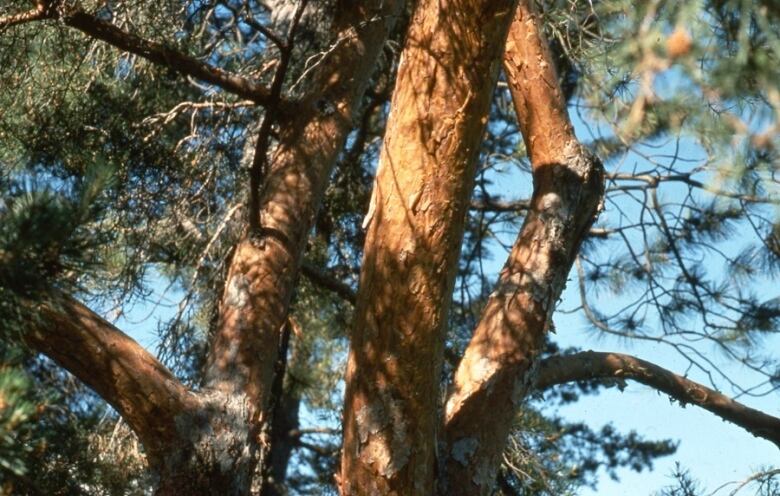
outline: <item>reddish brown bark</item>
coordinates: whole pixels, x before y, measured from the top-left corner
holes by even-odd
[[[568,382],[595,379],[613,379],[620,380],[631,379],[663,392],[683,404],[694,404],[719,416],[743,428],[755,436],[766,439],[780,447],[780,419],[744,405],[716,391],[647,361],[625,354],[588,351],[571,355],[551,357],[542,361],[533,383],[536,389],[543,389]]]
[[[252,421],[256,426],[264,422],[277,354],[279,334],[284,323],[306,241],[335,160],[352,126],[352,120],[383,44],[399,12],[400,2],[378,0],[354,5],[347,1],[335,23],[338,42],[323,61],[311,84],[310,96],[298,103],[294,112],[279,118],[279,143],[271,159],[260,198],[259,227],[255,229],[237,246],[230,266],[220,307],[220,319],[209,356],[206,386],[228,394],[246,395],[253,408]]]
[[[160,363],[136,342],[108,322],[74,299],[63,296],[49,303],[30,304],[29,311],[34,314],[36,326],[25,335],[26,342],[32,347],[45,354],[85,383],[116,409],[138,435],[153,463],[177,440],[176,416],[194,409],[199,401]]]
[[[580,146],[574,135],[546,42],[542,36],[540,22],[529,1],[521,0],[507,40],[504,64],[518,119],[533,168],[534,191],[525,221],[457,371],[445,411],[444,464],[440,493],[450,495],[490,494],[494,485],[501,455],[515,416],[528,388],[533,363],[542,346],[553,310],[562,291],[575,256],[597,213],[603,193],[603,171],[600,163]]]
[[[384,143],[370,206],[363,225],[368,229],[346,379],[344,438],[340,483],[342,494],[430,495],[435,492],[435,447],[444,328],[463,231],[463,224],[475,172],[475,164],[514,1],[421,1],[416,7],[400,62]]]
[[[45,19],[49,17],[50,13],[45,2],[39,1],[33,9],[15,14],[8,15],[0,17],[0,29],[13,26],[19,24]]]

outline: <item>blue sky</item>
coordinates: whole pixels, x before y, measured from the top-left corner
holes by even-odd
[[[671,476],[677,462],[711,492],[722,485],[743,480],[758,470],[780,465],[780,453],[771,442],[760,439],[704,410],[691,406],[684,408],[648,387],[630,382],[623,392],[615,388],[603,390],[599,395],[583,398],[577,403],[563,407],[559,412],[568,420],[585,422],[595,429],[612,422],[623,433],[634,429],[648,439],[671,439],[680,441],[677,453],[657,461],[652,472],[635,473],[627,469],[619,470],[620,482],[612,481],[602,472],[597,490],[583,489],[581,495],[621,496],[626,495],[650,495],[672,482]],[[581,314],[557,312],[554,317],[557,342],[564,347],[628,353],[657,364],[677,373],[685,373],[687,362],[669,346],[654,343],[626,341],[595,333]],[[138,305],[116,324],[151,350],[156,348],[156,320],[169,318],[175,313],[180,295],[172,292],[150,296],[149,302],[160,301],[160,305]],[[745,368],[723,359],[713,350],[703,347],[702,351],[715,361],[727,375],[743,386],[757,381],[757,376]],[[527,176],[511,172],[498,181],[500,192],[509,198],[518,198],[528,194],[530,187]],[[763,397],[742,397],[740,402],[780,417],[780,393],[775,392]],[[573,273],[558,309],[570,309],[579,306],[579,295]],[[635,165],[639,170],[651,167],[640,155],[630,154],[621,161],[621,172],[629,172]],[[768,280],[761,280],[755,290],[767,299],[780,297],[778,285]],[[589,132],[601,130],[591,122],[589,127],[572,112],[578,136],[587,142],[591,137]],[[682,140],[681,156],[703,158],[707,155],[690,140]],[[495,276],[504,261],[505,253],[499,247],[485,267]],[[617,308],[621,298],[604,293],[593,297],[604,309]],[[763,340],[764,351],[780,350],[780,335]],[[704,260],[704,264],[719,277],[725,277],[724,269],[715,265],[721,262]],[[504,243],[511,244],[517,233],[517,226],[501,233]],[[671,140],[667,146],[654,150],[659,157],[670,154],[676,144]],[[658,195],[674,195],[680,192],[679,186],[663,186]],[[700,371],[692,370],[688,377],[708,385],[707,379]],[[613,223],[617,220],[615,212],[608,207],[601,218]],[[734,486],[728,486],[713,495],[729,494]],[[732,243],[724,250],[736,252],[741,246]],[[606,305],[599,298],[612,298]],[[751,494],[747,488],[739,494]],[[160,283],[153,285],[163,291]]]
[[[713,414],[694,406],[681,407],[653,389],[631,381],[622,393],[616,388],[605,389],[597,396],[583,398],[577,403],[564,407],[561,412],[566,419],[588,422],[594,428],[611,422],[623,432],[635,430],[650,439],[668,438],[681,441],[675,455],[657,460],[652,472],[637,473],[626,470],[620,471],[620,482],[611,481],[603,472],[597,491],[583,490],[581,495],[618,496],[651,494],[671,482],[670,476],[677,461],[710,491],[730,481],[741,481],[767,465],[780,466],[780,451],[769,441],[754,437],[741,428],[722,420]],[[685,369],[684,360],[667,346],[643,343],[639,345],[609,337],[595,337],[580,315],[559,315],[555,317],[558,341],[563,345],[588,349],[629,353],[679,373]],[[762,398],[740,398],[743,403],[780,417],[780,395],[776,392]],[[724,364],[729,373],[740,382],[749,383],[754,376],[739,366]],[[780,350],[780,338],[776,337],[764,343],[768,349]],[[577,301],[578,297],[570,286],[562,303]],[[693,372],[689,378],[703,382],[707,379]],[[717,493],[728,495],[733,487]],[[748,488],[738,494],[751,494]],[[767,292],[778,289],[766,287]]]

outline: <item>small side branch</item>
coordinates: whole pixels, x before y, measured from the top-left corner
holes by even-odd
[[[15,14],[0,17],[0,29],[20,24],[45,19],[50,17],[48,10],[43,2],[37,2],[36,7],[27,11]]]
[[[780,448],[780,419],[737,402],[719,392],[695,382],[652,363],[629,355],[614,353],[587,351],[571,355],[551,357],[542,361],[534,384],[536,389],[543,390],[556,385],[574,381],[597,379],[631,379],[663,392],[683,404],[694,404],[719,416],[743,428],[755,436],[769,440]]]
[[[176,435],[175,416],[196,406],[196,398],[153,356],[135,341],[75,299],[62,295],[52,302],[43,304],[30,303],[29,310],[37,315],[34,327],[24,337],[30,347],[46,355],[86,384],[116,409],[138,435],[152,460],[165,449]]]
[[[259,128],[255,152],[250,172],[250,196],[249,223],[251,229],[256,230],[260,229],[260,204],[261,184],[267,163],[267,156],[270,145],[271,130],[276,117],[278,104],[281,99],[281,93],[292,53],[295,33],[308,0],[301,0],[296,10],[286,38],[285,44],[279,48],[281,52],[279,62],[270,89],[270,103],[267,107]]]
[[[121,50],[140,56],[154,63],[168,68],[180,74],[203,81],[261,105],[268,105],[271,101],[271,90],[254,80],[202,62],[190,56],[168,47],[160,43],[145,39],[121,29],[109,22],[100,19],[92,14],[76,9],[61,8],[59,2],[48,0],[39,0],[35,8],[23,13],[0,17],[0,29],[18,24],[49,19],[60,19],[64,24],[80,31],[91,37],[105,42]]]
[[[315,285],[333,292],[345,300],[354,305],[356,301],[356,293],[350,286],[342,282],[312,265],[304,262],[301,268],[301,273]]]
[[[263,105],[267,105],[270,101],[270,90],[255,81],[204,63],[194,58],[153,41],[147,40],[122,30],[110,23],[99,19],[92,15],[82,11],[68,12],[63,19],[64,23],[92,37],[103,41],[122,50],[142,57],[152,62],[169,68],[181,74],[193,77],[219,87],[224,90]]]

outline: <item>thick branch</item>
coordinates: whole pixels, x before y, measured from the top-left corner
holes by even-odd
[[[534,387],[540,390],[568,382],[595,379],[631,379],[664,392],[682,404],[694,404],[719,416],[743,428],[754,435],[769,440],[780,448],[780,419],[744,405],[712,389],[697,383],[654,364],[629,355],[614,353],[587,351],[571,355],[550,357],[540,363],[538,373],[534,381]]]
[[[520,0],[505,49],[504,64],[518,119],[531,161],[534,179],[534,190],[522,228],[455,375],[453,387],[445,407],[444,477],[447,484],[440,484],[440,494],[457,495],[491,494],[505,443],[526,393],[531,367],[543,344],[554,307],[561,294],[574,259],[595,218],[604,192],[602,165],[577,142],[570,123],[547,43],[542,35],[540,19],[533,9],[532,0]]]
[[[115,408],[138,435],[152,460],[169,446],[176,435],[176,416],[195,407],[196,399],[159,361],[136,342],[111,324],[71,297],[63,296],[50,303],[30,303],[30,311],[36,314],[36,326],[25,335],[26,342],[34,349],[46,355],[81,380]]]

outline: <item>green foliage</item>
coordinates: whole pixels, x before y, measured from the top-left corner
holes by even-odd
[[[25,476],[27,469],[25,459],[32,447],[22,444],[19,439],[22,432],[30,428],[30,424],[34,421],[36,406],[27,396],[31,387],[29,380],[23,370],[7,368],[0,369],[0,468],[5,472],[17,477]]]
[[[620,434],[612,425],[605,425],[599,430],[594,430],[585,424],[568,422],[555,415],[543,415],[532,408],[525,408],[518,420],[516,430],[511,437],[506,460],[502,475],[505,494],[511,488],[510,494],[533,495],[549,495],[574,494],[578,487],[589,486],[595,489],[598,471],[602,470],[613,479],[618,479],[618,468],[626,467],[638,472],[652,469],[654,458],[673,454],[678,446],[672,441],[645,441],[635,432]]]
[[[738,393],[761,394],[779,386],[780,365],[760,344],[780,330],[780,300],[759,290],[780,277],[779,147],[780,12],[771,0],[713,0],[686,3],[552,0],[539,3],[578,134],[604,161],[608,169],[608,194],[601,220],[583,248],[571,285],[580,285],[582,317],[600,333],[664,344]],[[110,305],[127,312],[136,304],[157,304],[161,286],[181,300],[172,319],[157,323],[161,359],[188,383],[198,385],[229,251],[242,232],[248,167],[261,108],[90,39],[56,22],[11,27],[0,32],[0,285],[0,315],[4,343],[31,324],[23,302],[41,298],[52,287],[88,298],[96,309]],[[113,418],[98,401],[43,362],[7,358],[0,373],[0,392],[12,408],[1,412],[3,433],[30,440],[3,453],[5,471],[39,486],[45,494],[122,494],[146,488],[140,455],[122,459],[121,448],[138,453],[131,435],[115,437]],[[477,321],[500,263],[524,219],[532,177],[506,88],[497,89],[484,142],[451,308],[445,372],[451,372]],[[283,31],[291,2],[269,2],[275,13],[257,2],[89,1],[81,6],[133,32],[220,67],[269,82],[280,51],[246,21],[248,15],[266,27]],[[503,473],[509,494],[566,494],[596,482],[598,468],[618,477],[620,468],[649,469],[655,458],[673,453],[674,442],[642,440],[637,434],[567,423],[535,402],[519,420],[507,457]],[[357,286],[364,235],[362,225],[387,115],[404,22],[400,26],[388,44],[325,195],[304,260],[352,289]],[[344,300],[302,278],[290,312],[301,332],[293,335],[285,390],[303,412],[300,421],[331,429],[339,423],[340,386],[352,309]],[[288,484],[302,495],[331,490],[340,435],[329,431],[296,441]],[[285,88],[294,99],[306,85],[305,72],[327,48],[328,3],[314,3],[299,34]],[[767,387],[759,391],[720,375],[704,358],[712,346],[760,375]],[[596,394],[603,384],[585,383],[560,388],[543,400],[546,405],[575,403],[582,394]],[[0,15],[27,9],[30,3],[19,0],[0,6]],[[698,488],[680,472],[680,495]],[[517,477],[522,472],[535,474],[535,487]]]
[[[114,426],[115,421],[104,405],[49,362],[31,357],[28,351],[12,344],[0,343],[0,494],[29,495],[141,495],[150,486],[145,477],[141,456],[136,445],[134,460],[132,447]],[[110,447],[105,444],[109,439],[114,443]]]

